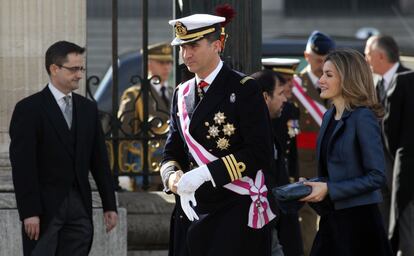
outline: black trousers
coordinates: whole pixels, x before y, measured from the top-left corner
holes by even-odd
[[[55,217],[51,221],[46,230],[42,235],[33,250],[34,251],[24,251],[25,256],[75,256],[79,256],[88,255],[93,237],[93,228],[92,221],[85,208],[79,191],[74,187],[69,193],[67,198],[65,199]]]

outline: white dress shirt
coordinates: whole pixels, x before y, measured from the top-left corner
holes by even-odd
[[[195,77],[197,86],[201,80],[202,80],[208,83],[209,85],[204,88],[203,89],[205,93],[213,82],[216,77],[223,66],[223,62],[221,61],[220,61],[217,66],[205,79],[201,79],[196,73]]]
[[[62,113],[64,113],[64,111],[66,104],[65,100],[63,99],[66,95],[60,91],[50,82],[48,84],[48,88],[49,88],[56,101],[59,106],[60,110],[61,108]],[[72,92],[71,92],[67,95],[71,96],[71,100],[73,101],[72,96]]]
[[[384,80],[384,90],[387,91],[392,81],[394,76],[396,73],[399,66],[399,63],[397,62],[385,73],[384,74],[382,77]]]

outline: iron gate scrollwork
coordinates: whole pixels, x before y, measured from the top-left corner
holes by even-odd
[[[151,176],[159,177],[159,165],[162,157],[162,153],[169,127],[169,109],[162,108],[157,93],[152,86],[160,83],[161,78],[155,75],[148,78],[148,68],[147,70],[148,56],[147,50],[148,44],[148,5],[147,0],[143,0],[143,13],[142,17],[143,21],[142,69],[142,75],[135,75],[131,77],[129,87],[120,95],[118,95],[118,68],[112,70],[113,75],[112,80],[112,112],[107,112],[99,110],[100,117],[104,130],[111,169],[117,184],[119,176],[142,177],[142,183],[138,187],[145,190],[150,189],[158,189],[161,183],[159,178],[150,179]],[[112,54],[112,67],[118,67],[117,38],[117,0],[113,0],[112,31],[112,45],[113,49]],[[94,100],[91,87],[99,85],[100,79],[96,76],[92,76],[87,78],[86,91],[88,97]]]

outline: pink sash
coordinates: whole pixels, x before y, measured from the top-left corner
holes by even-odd
[[[300,78],[296,77],[293,80],[293,87],[292,91],[293,93],[304,107],[310,114],[318,125],[321,126],[323,115],[326,111],[326,108],[311,98],[309,96],[303,89],[301,85],[299,83],[301,82]]]
[[[276,217],[269,207],[269,203],[267,199],[267,188],[265,184],[265,179],[262,170],[259,170],[256,175],[255,180],[254,180],[247,176],[245,176],[240,179],[227,184],[224,187],[232,191],[241,195],[250,195],[252,201],[248,215],[248,226],[255,229],[259,229]],[[178,102],[177,100],[181,128],[186,143],[192,156],[199,166],[205,165],[212,161],[219,159],[209,152],[193,138],[189,132],[190,118],[189,118],[185,103],[185,97],[187,97],[191,87],[195,82],[195,78],[194,78],[179,86],[178,95]],[[213,184],[215,186],[214,181]]]

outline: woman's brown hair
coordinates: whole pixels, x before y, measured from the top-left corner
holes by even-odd
[[[370,108],[375,113],[378,118],[381,118],[384,114],[384,110],[382,106],[378,101],[372,75],[372,72],[370,68],[362,54],[355,50],[349,49],[341,49],[330,52],[326,57],[325,62],[330,61],[336,68],[340,77],[343,97],[345,101],[345,108],[350,111],[358,107],[364,106]]]

